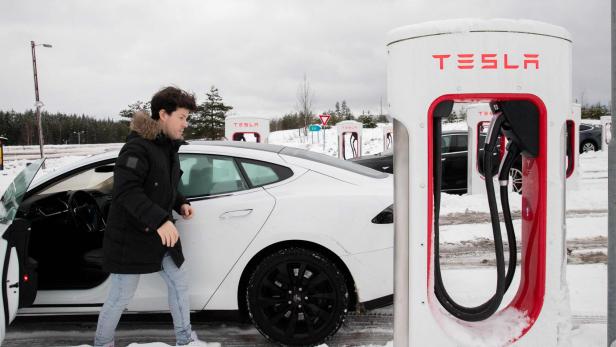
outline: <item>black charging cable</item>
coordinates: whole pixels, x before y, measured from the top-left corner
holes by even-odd
[[[503,203],[503,211],[508,238],[510,256],[508,269],[505,271],[504,253],[497,204],[492,176],[493,154],[497,147],[501,127],[505,125],[506,120],[502,113],[496,113],[490,125],[490,129],[484,145],[484,152],[483,163],[484,171],[489,172],[485,178],[492,227],[493,231],[496,260],[497,276],[496,290],[492,297],[482,304],[474,307],[467,307],[456,303],[446,290],[442,278],[440,263],[439,238],[439,223],[441,184],[442,180],[441,152],[442,124],[441,118],[435,118],[433,126],[433,157],[434,235],[434,285],[435,295],[443,307],[454,316],[464,321],[479,321],[487,319],[495,313],[502,301],[503,297],[513,278],[515,271],[517,256],[517,249],[508,201],[507,188],[508,182],[504,187],[501,178],[508,180],[508,173],[519,151],[515,145],[510,145],[509,150],[501,165],[501,172],[499,176],[499,183],[501,187],[501,203]]]
[[[355,158],[357,157],[358,149],[356,146],[358,142],[358,134],[354,132],[352,132],[350,138],[350,145],[352,150],[353,158]]]

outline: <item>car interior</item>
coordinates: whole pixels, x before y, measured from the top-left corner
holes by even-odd
[[[102,270],[102,250],[103,234],[111,200],[113,181],[113,163],[89,168],[60,179],[31,193],[24,201],[20,209],[23,218],[31,222],[27,259],[29,266],[38,269],[38,290],[75,289],[85,289],[92,288],[104,282],[109,275]]]

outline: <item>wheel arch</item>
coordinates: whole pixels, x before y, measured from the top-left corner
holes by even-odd
[[[595,140],[591,138],[587,138],[580,142],[579,149],[580,153],[583,153],[583,148],[586,143],[590,143],[594,145],[596,151],[597,150],[599,149],[598,143]]]
[[[247,307],[244,293],[251,275],[256,266],[266,257],[282,249],[292,247],[300,247],[320,252],[332,260],[345,277],[345,281],[349,294],[348,310],[354,310],[358,302],[358,298],[357,291],[354,280],[349,269],[342,259],[335,253],[326,247],[314,242],[302,240],[287,240],[272,244],[264,248],[253,256],[244,268],[240,277],[240,280],[238,284],[237,297],[238,310],[242,319],[248,319]]]

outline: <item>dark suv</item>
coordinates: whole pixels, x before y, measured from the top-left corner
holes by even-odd
[[[580,147],[579,149],[580,153],[592,151],[596,151],[601,149],[601,137],[602,129],[600,125],[596,125],[580,123],[579,128],[579,141]]]
[[[446,192],[460,194],[466,193],[467,189],[467,176],[468,136],[467,131],[444,131],[442,135],[442,186],[441,191]],[[369,167],[382,172],[393,173],[393,150],[390,149],[382,153],[354,158],[349,160],[361,165]],[[522,179],[521,164],[521,156],[515,162],[510,174],[513,184],[514,191],[521,192],[521,183]],[[480,134],[479,149],[479,157],[483,156],[483,143],[487,134]],[[493,160],[494,164],[493,171],[498,170],[499,160]],[[482,161],[479,160],[480,166]]]

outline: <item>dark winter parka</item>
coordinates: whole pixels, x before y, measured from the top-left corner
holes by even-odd
[[[178,212],[182,204],[188,202],[177,190],[181,174],[178,155],[178,150],[183,141],[173,141],[161,133],[158,122],[144,114],[136,113],[131,123],[131,132],[128,136],[126,144],[122,147],[114,169],[114,182],[111,205],[107,221],[103,244],[104,256],[103,270],[113,273],[134,274],[142,274],[160,271],[163,257],[168,250],[179,268],[184,260],[179,239],[173,248],[165,247],[156,230],[164,223],[169,220],[173,221],[172,209]]]

